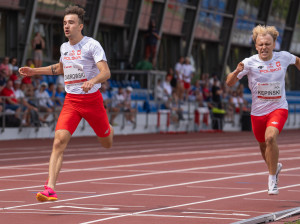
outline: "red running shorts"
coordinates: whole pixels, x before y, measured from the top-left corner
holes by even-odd
[[[67,94],[64,103],[62,110],[57,121],[56,130],[62,130],[60,129],[68,130],[72,135],[75,131],[78,125],[83,117],[91,126],[98,137],[105,137],[109,136],[110,132],[110,127],[107,115],[103,103],[103,99],[101,94],[98,90],[97,92],[89,94]]]
[[[255,116],[251,115],[252,130],[258,142],[265,142],[265,132],[267,127],[271,126],[275,127],[279,130],[279,134],[281,132],[286,121],[288,117],[288,110],[284,109],[278,109],[266,115],[262,116]]]

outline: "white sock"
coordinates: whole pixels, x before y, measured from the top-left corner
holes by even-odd
[[[276,179],[276,175],[269,175],[269,183],[272,183],[273,180],[275,183]]]

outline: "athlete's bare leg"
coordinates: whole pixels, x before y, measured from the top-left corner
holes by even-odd
[[[48,186],[54,190],[55,191],[56,182],[58,177],[59,172],[60,172],[63,160],[63,154],[66,147],[71,137],[71,135],[69,131],[65,130],[56,130],[54,140],[52,152],[50,159],[49,166],[49,175]]]
[[[104,148],[111,148],[112,146],[113,141],[114,131],[113,127],[110,124],[110,135],[106,137],[97,137],[98,140]]]
[[[276,173],[279,156],[279,149],[277,143],[277,138],[279,134],[279,132],[277,128],[270,126],[268,127],[267,128],[265,134],[265,143],[259,143],[262,155],[267,164],[270,176],[271,175],[275,175]]]

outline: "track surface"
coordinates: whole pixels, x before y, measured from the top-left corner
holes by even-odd
[[[45,224],[62,223],[66,224],[70,223],[141,224],[168,224],[231,223],[300,206],[299,194],[300,190],[300,130],[288,131],[284,130],[281,134],[278,141],[280,149],[280,160],[283,164],[279,185],[280,191],[279,196],[268,196],[267,191],[267,167],[262,159],[256,142],[252,133],[248,132],[220,133],[196,133],[171,135],[161,134],[125,136],[116,136],[113,148],[108,150],[101,148],[95,137],[73,138],[69,144],[64,156],[64,163],[57,185],[58,202],[42,203],[36,201],[35,194],[43,189],[43,184],[47,178],[48,164],[52,143],[51,139],[40,140],[0,141],[0,222],[13,224],[18,223],[41,223]],[[285,219],[276,222],[281,224],[290,219]]]

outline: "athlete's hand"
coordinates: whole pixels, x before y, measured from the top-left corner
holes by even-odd
[[[244,63],[240,62],[237,66],[236,70],[235,71],[239,73],[244,70]]]
[[[33,69],[29,67],[23,67],[19,68],[19,74],[25,77],[28,76],[33,76],[34,74],[33,73]]]
[[[94,82],[93,84],[90,80],[85,82],[84,82],[81,87],[86,94],[94,85]]]

